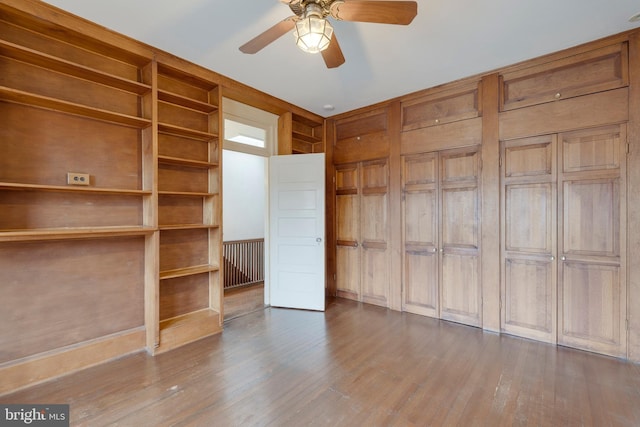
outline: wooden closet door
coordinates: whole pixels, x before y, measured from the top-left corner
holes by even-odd
[[[502,247],[501,327],[504,332],[551,343],[556,343],[556,211],[556,135],[551,135],[507,141],[502,143],[501,151],[502,167],[501,223]]]
[[[440,234],[441,270],[440,281],[440,306],[441,318],[475,326],[481,326],[481,292],[479,263],[480,249],[479,245],[480,239],[479,173],[479,153],[477,147],[440,152],[440,205],[441,223]]]
[[[560,134],[559,201],[560,205],[559,233],[560,237],[558,340],[560,344],[626,358],[626,265],[625,261],[626,235],[626,155],[622,145],[626,143],[626,130],[624,124],[608,127]]]
[[[357,163],[337,166],[335,180],[336,186],[336,276],[337,292],[339,296],[356,300],[361,300],[360,274],[361,270],[360,247],[360,219],[359,167]]]
[[[361,238],[362,262],[362,274],[361,278],[362,298],[363,302],[384,306],[388,306],[390,260],[388,243],[389,237],[388,211],[389,173],[387,159],[365,162],[361,164],[360,234]]]
[[[402,157],[403,213],[403,228],[404,232],[403,241],[403,311],[439,318],[439,264],[438,241],[438,220],[439,216],[438,195],[438,156],[436,152]]]

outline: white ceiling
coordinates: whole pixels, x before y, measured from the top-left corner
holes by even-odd
[[[640,0],[418,0],[418,15],[409,26],[331,21],[347,62],[338,68],[327,70],[321,56],[304,53],[295,46],[292,35],[287,34],[254,55],[242,54],[238,47],[292,13],[286,4],[273,0],[45,0],[47,2],[116,31],[171,53],[325,117],[351,110],[419,90],[491,70],[640,26],[640,22],[629,22],[629,18],[640,11]],[[325,110],[327,104],[334,105],[334,110]]]

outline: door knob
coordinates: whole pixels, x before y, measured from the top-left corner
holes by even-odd
[[[550,258],[551,261],[554,261],[555,259],[554,255],[553,257],[552,255]]]
[[[318,237],[317,239],[316,237],[316,242],[318,243],[322,242],[322,238]]]

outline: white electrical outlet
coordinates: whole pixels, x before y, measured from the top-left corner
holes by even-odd
[[[67,172],[67,184],[72,185],[79,185],[86,186],[90,185],[90,174],[69,172],[68,174]]]

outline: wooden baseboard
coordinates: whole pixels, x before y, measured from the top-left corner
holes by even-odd
[[[33,356],[6,364],[6,366],[0,366],[0,395],[5,394],[76,371],[145,349],[145,327],[141,327],[133,329],[60,349],[44,354]]]
[[[215,334],[222,332],[222,328],[219,313],[210,309],[206,309],[165,320],[160,323],[160,344],[152,350],[152,354],[155,355],[177,348],[181,346]]]

